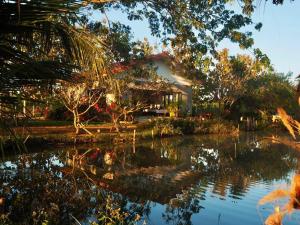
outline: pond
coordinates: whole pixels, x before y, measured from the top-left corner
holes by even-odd
[[[283,145],[264,140],[262,135],[254,133],[247,133],[237,137],[217,136],[196,136],[169,138],[137,144],[109,146],[101,146],[97,145],[69,147],[59,147],[43,149],[34,149],[30,153],[4,156],[0,164],[0,202],[1,224],[88,224],[94,221],[100,224],[121,220],[125,223],[132,221],[137,224],[211,224],[234,225],[261,224],[274,211],[274,207],[281,202],[258,206],[258,201],[273,190],[280,189],[288,189],[293,176],[299,169],[299,153]],[[300,224],[300,215],[297,211],[284,218],[283,224]]]

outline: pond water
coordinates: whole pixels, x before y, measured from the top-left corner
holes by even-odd
[[[41,149],[32,153],[4,157],[0,164],[0,208],[1,218],[0,223],[27,224],[38,224],[42,222],[54,224],[76,224],[76,220],[82,224],[88,224],[99,219],[104,223],[108,211],[112,213],[114,218],[122,218],[125,222],[136,219],[138,224],[223,224],[234,225],[261,224],[273,211],[275,206],[284,202],[258,206],[258,200],[275,189],[288,189],[293,176],[299,169],[299,153],[281,144],[262,140],[263,136],[253,133],[247,133],[237,137],[215,136],[196,136],[171,138],[131,145],[101,146],[84,146]],[[296,209],[294,213],[284,218],[283,224],[300,224],[300,215]],[[121,212],[109,211],[113,208],[120,208]],[[106,214],[101,212],[105,206]]]

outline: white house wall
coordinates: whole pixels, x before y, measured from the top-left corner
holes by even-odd
[[[152,61],[151,65],[157,68],[157,74],[165,81],[176,86],[178,92],[179,89],[182,95],[182,99],[183,103],[186,108],[187,112],[192,112],[192,82],[189,80],[179,75],[178,75],[173,71],[165,60],[154,60],[156,61]],[[106,98],[106,102],[108,103],[115,102],[115,95],[113,94],[107,94]],[[120,76],[124,75],[124,73],[121,73]]]
[[[176,85],[177,88],[181,90],[182,94],[182,101],[186,104],[186,108],[188,112],[192,112],[192,83],[190,80],[186,79],[183,77],[175,74],[167,63],[163,61],[153,61],[153,66],[157,68],[157,73],[163,80],[167,80],[168,81],[172,84]]]
[[[164,79],[170,81],[170,83],[172,83],[182,85],[191,86],[191,81],[190,81],[186,79],[181,76],[176,75],[170,68],[168,64],[167,66],[167,63],[162,61],[155,61],[153,64],[154,67],[157,67],[157,74],[163,78]]]

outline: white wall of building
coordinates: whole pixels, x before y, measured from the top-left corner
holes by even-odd
[[[177,88],[181,90],[182,94],[182,100],[185,105],[188,112],[192,112],[192,82],[189,80],[175,73],[170,67],[167,62],[165,62],[162,60],[157,61],[159,60],[153,62],[153,66],[157,68],[157,73],[162,79],[171,83],[172,84],[176,85]]]
[[[167,80],[172,83],[176,84],[181,85],[191,86],[192,82],[189,80],[181,76],[174,73],[171,69],[169,65],[167,65],[167,63],[163,61],[155,61],[153,64],[154,67],[157,67],[157,74],[163,78],[163,79]]]

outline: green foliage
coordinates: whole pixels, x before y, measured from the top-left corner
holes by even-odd
[[[295,104],[291,104],[291,102],[296,102],[297,98],[296,94],[295,87],[291,84],[289,75],[271,73],[264,76],[260,76],[249,80],[246,86],[248,90],[244,95],[253,98],[253,102],[255,102],[257,110],[261,110],[266,112],[269,114],[276,114],[277,108],[282,107],[286,109],[293,115],[299,114],[299,107]]]
[[[72,25],[71,20],[75,18],[74,13],[82,6],[74,2],[66,0],[60,2],[52,0],[42,0],[40,1],[26,1],[21,4],[17,2],[9,1],[4,1],[1,5],[2,9],[0,14],[1,22],[0,50],[1,54],[0,62],[1,66],[0,73],[2,81],[1,84],[1,91],[14,90],[25,85],[34,85],[37,87],[44,83],[48,84],[50,80],[58,79],[69,79],[74,71],[74,69],[89,69],[95,74],[102,75],[104,64],[104,42],[99,38],[80,28]]]
[[[172,50],[176,61],[182,63],[181,69],[182,73],[189,77],[199,79],[199,77],[207,66],[203,66],[207,61],[205,56],[209,53],[214,54],[218,43],[224,39],[228,38],[246,48],[253,44],[252,33],[240,31],[242,28],[253,23],[249,15],[241,14],[229,8],[227,0],[215,1],[188,1],[166,0],[148,1],[132,0],[126,1],[109,1],[101,3],[93,3],[94,9],[99,9],[103,12],[114,8],[115,11],[122,13],[130,20],[148,20],[150,30],[153,35],[159,38],[164,44]],[[146,54],[140,54],[143,56],[147,55],[148,50],[143,52]],[[144,49],[152,49],[146,46]]]
[[[177,61],[179,61],[184,65],[186,73],[196,75],[202,62],[209,62],[203,57],[208,51],[215,52],[216,43],[226,38],[230,38],[244,46],[251,45],[251,34],[238,31],[243,27],[252,23],[251,18],[227,9],[227,0],[217,1],[177,1],[173,0],[145,1],[87,1],[83,2],[68,0],[58,2],[53,0],[40,0],[38,1],[26,1],[21,4],[17,1],[2,1],[3,9],[0,14],[1,22],[0,50],[1,54],[0,62],[1,90],[6,96],[10,96],[10,91],[26,85],[32,85],[38,89],[56,79],[70,79],[74,71],[82,72],[100,82],[102,86],[114,89],[107,69],[110,63],[121,62],[129,62],[133,57],[141,58],[151,54],[153,49],[146,40],[142,42],[131,42],[132,37],[130,27],[123,24],[118,21],[114,22],[108,20],[106,12],[111,9],[118,10],[127,15],[130,20],[148,19],[152,34],[158,37],[172,48]],[[95,9],[99,9],[103,16],[107,17],[106,21],[96,22],[91,20],[89,16]],[[197,62],[193,66],[190,62]],[[208,63],[204,63],[206,69]]]
[[[197,125],[197,121],[181,118],[159,118],[154,120],[153,120],[149,123],[143,126],[143,129],[150,129],[152,128],[154,132],[154,135],[161,136],[169,136],[185,134],[193,134],[195,131]]]
[[[175,129],[180,129],[180,131],[184,134],[193,134],[195,131],[196,125],[197,127],[197,122],[193,120],[179,118],[177,119],[173,119],[171,122]]]
[[[182,133],[179,127],[176,128],[174,127],[172,121],[174,120],[166,119],[159,119],[155,120],[154,130],[154,134],[157,135],[161,136],[159,137],[168,136],[181,135]]]
[[[199,124],[199,126],[196,131],[196,133],[203,134],[237,134],[239,131],[231,121],[223,120],[219,120],[216,119],[212,120],[205,120]]]
[[[261,5],[261,1],[258,2],[253,0],[242,0],[241,3],[242,3],[242,7],[243,13],[248,14],[246,15],[251,15],[254,11],[256,7]],[[272,0],[272,3],[276,5],[280,5],[283,4],[284,0]],[[266,3],[269,1],[265,0]],[[290,0],[293,1],[295,0]]]
[[[147,38],[143,38],[145,39],[142,41],[138,41],[133,43],[132,52],[133,50],[133,56],[138,59],[143,59],[152,55],[153,53],[154,55],[155,45],[153,48],[149,42]]]
[[[96,21],[90,21],[87,17],[87,21],[85,21],[85,25],[90,31],[98,36],[100,36],[106,40],[106,44],[111,51],[113,52],[114,58],[117,62],[124,62],[122,61],[128,62],[130,59],[130,53],[132,50],[132,45],[135,45],[131,41],[132,38],[131,29],[130,27],[120,23],[120,22],[107,21],[103,22]]]
[[[51,108],[46,118],[48,120],[72,120],[72,116],[71,113],[69,113],[65,106],[61,105],[56,105]]]
[[[165,43],[170,41],[173,46],[182,46],[185,44],[189,44],[192,48],[198,52],[206,52],[208,47],[213,47],[214,44],[213,39],[218,41],[231,36],[231,31],[235,31],[246,25],[251,24],[251,20],[249,17],[238,14],[231,10],[227,9],[226,1],[191,1],[159,0],[154,2],[150,1],[140,1],[131,0],[124,2],[110,2],[106,4],[94,4],[94,8],[99,8],[103,11],[113,7],[117,10],[122,10],[127,16],[129,20],[141,20],[145,18],[149,21],[149,26],[153,35],[161,38]]]
[[[92,224],[91,225],[126,225],[132,225],[136,224],[136,222],[140,220],[140,218],[139,214],[135,214],[134,216],[131,215],[127,212],[122,211],[122,210],[118,204],[116,203],[111,195],[106,196],[106,199],[103,199],[104,203],[102,205],[98,210],[97,218],[97,222],[92,222]]]
[[[39,93],[44,93],[46,95],[51,95],[51,88],[55,84],[54,79],[69,80],[79,73],[77,72],[88,71],[84,76],[90,76],[93,80],[104,81],[107,77],[103,71],[108,62],[109,54],[103,40],[82,27],[75,14],[83,5],[76,1],[70,0],[57,1],[53,0],[41,0],[37,1],[27,1],[20,3],[20,1],[0,1],[1,7],[0,17],[1,22],[0,31],[0,97],[0,103],[3,108],[7,108],[5,114],[11,114],[17,105],[13,98],[30,101],[44,101],[44,98],[38,98]],[[25,117],[29,115],[23,115],[20,109],[15,116]],[[5,116],[2,112],[0,120],[6,120]],[[4,101],[4,99],[10,99],[10,101]]]
[[[271,66],[269,58],[258,49],[253,50],[255,58],[245,55],[230,56],[228,50],[224,48],[217,56],[218,60],[215,66],[209,74],[205,77],[200,85],[195,85],[193,89],[194,94],[193,99],[194,108],[202,109],[204,104],[213,103],[218,103],[220,112],[224,116],[237,120],[242,116],[247,116],[254,117],[259,120],[262,126],[266,125],[265,119],[260,119],[260,111],[266,112],[269,116],[276,113],[277,107],[283,107],[289,110],[294,115],[299,114],[299,108],[294,104],[289,104],[296,101],[296,96],[295,88],[290,81],[290,75],[276,74]],[[225,110],[227,111],[230,115],[225,115]]]
[[[259,130],[265,129],[271,125],[272,120],[268,113],[269,112],[264,111],[260,111],[260,113],[259,117],[257,121],[257,125],[256,129]]]
[[[238,133],[238,129],[233,122],[226,120],[211,119],[202,121],[194,119],[174,118],[160,118],[145,124],[143,127],[144,133],[142,130],[142,136],[148,137],[152,136],[150,130],[153,129],[155,136],[171,136],[185,134],[187,135],[192,134],[234,134]]]
[[[177,102],[172,102],[168,104],[167,107],[168,112],[169,110],[170,117],[176,117],[178,115],[179,107],[179,103]]]

